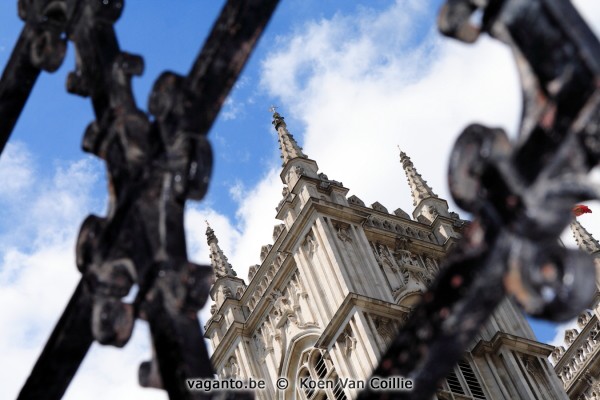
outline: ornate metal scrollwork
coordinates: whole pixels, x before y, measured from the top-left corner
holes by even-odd
[[[150,97],[149,110],[153,119],[137,107],[131,89],[131,78],[142,73],[144,66],[142,57],[120,51],[113,26],[123,11],[124,0],[20,0],[18,9],[25,26],[0,81],[0,151],[4,146],[40,71],[54,72],[63,62],[67,40],[74,42],[76,53],[76,68],[67,78],[67,91],[91,99],[96,118],[85,131],[82,148],[106,161],[109,182],[109,206],[107,217],[89,216],[82,225],[77,244],[77,266],[82,274],[82,279],[19,395],[21,399],[58,399],[62,396],[93,341],[122,347],[129,340],[135,319],[142,318],[149,322],[155,356],[140,366],[140,384],[166,389],[171,399],[226,397],[227,393],[216,395],[190,391],[186,385],[186,378],[212,378],[214,374],[200,329],[197,313],[205,304],[214,275],[211,267],[198,265],[187,260],[183,223],[183,210],[186,199],[202,199],[207,191],[212,167],[212,151],[206,136],[217,114],[277,5],[277,0],[228,1],[217,20],[201,52],[186,77],[166,72],[156,82]],[[122,301],[135,283],[139,289],[132,304]]]

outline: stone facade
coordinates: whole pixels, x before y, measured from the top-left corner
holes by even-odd
[[[600,324],[599,320],[600,312],[600,293],[597,292],[596,297],[590,308],[579,315],[576,328],[566,330],[564,338],[565,345],[555,348],[551,357],[555,369],[570,399],[575,400],[600,400]],[[597,271],[596,277],[600,277],[600,244],[592,236],[578,221],[574,221],[570,226],[579,248],[593,255]]]
[[[281,200],[277,208],[277,217],[283,223],[274,227],[272,243],[261,248],[261,264],[250,268],[248,284],[235,276],[224,256],[211,229],[207,232],[211,249],[211,259],[218,273],[211,295],[215,303],[205,333],[213,348],[212,361],[220,377],[265,379],[268,390],[257,392],[257,399],[349,399],[357,397],[358,389],[340,385],[343,379],[367,380],[383,352],[438,271],[441,260],[458,239],[467,222],[449,210],[447,202],[437,196],[417,172],[409,157],[401,152],[400,159],[412,192],[415,208],[411,216],[400,208],[391,213],[379,201],[367,207],[356,195],[347,197],[348,189],[318,171],[318,164],[306,156],[288,131],[283,117],[274,112],[273,123],[277,132],[284,162],[281,177],[284,187]],[[554,348],[536,341],[528,324],[517,307],[507,299],[501,304],[460,362],[442,383],[437,394],[437,399],[567,399],[562,384],[547,359]],[[321,390],[300,388],[300,379],[332,381],[331,386]],[[277,390],[275,384],[278,377],[285,377],[291,383],[287,390]]]

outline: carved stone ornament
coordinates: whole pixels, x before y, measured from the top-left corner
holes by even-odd
[[[350,234],[350,229],[348,225],[338,223],[334,225],[334,229],[336,230],[336,234],[338,238],[341,241],[345,243],[350,243],[352,242],[352,238]]]
[[[309,233],[306,237],[304,242],[303,245],[304,250],[310,255],[314,254],[317,248],[317,243],[312,233]]]

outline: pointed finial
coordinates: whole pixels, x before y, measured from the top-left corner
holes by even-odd
[[[209,245],[212,242],[218,243],[218,239],[217,239],[213,229],[211,228],[209,223],[208,220],[205,220],[207,227],[206,231],[207,241]]]
[[[273,121],[272,123],[278,133],[279,142],[283,160],[284,160],[284,166],[289,161],[296,158],[308,158],[302,151],[302,148],[298,144],[291,133],[287,130],[287,126],[283,118],[278,112],[274,111],[273,116]],[[277,106],[271,106],[270,110],[275,110]]]
[[[225,276],[236,276],[237,274],[233,269],[227,258],[219,246],[217,238],[213,230],[210,226],[207,220],[205,220],[207,227],[207,231],[206,231],[208,246],[209,244],[211,264],[214,270],[215,274],[218,278]]]
[[[401,160],[402,163],[405,160],[403,159],[408,159],[410,162],[410,158],[406,156],[406,153],[402,151],[402,150],[400,146],[401,145],[397,145],[397,149],[398,148]]]
[[[408,181],[413,199],[413,205],[416,206],[424,199],[437,196],[417,171],[409,157],[401,149],[398,144],[398,148],[400,152],[400,160]]]
[[[275,130],[279,130],[280,125],[286,126],[284,119],[277,111],[278,107],[274,105],[272,105],[269,109],[269,110],[273,115],[273,119],[272,123],[274,126]]]

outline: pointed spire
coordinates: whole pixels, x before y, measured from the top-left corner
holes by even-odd
[[[575,219],[570,226],[574,237],[580,249],[592,254],[600,251],[600,244],[580,223]]]
[[[273,114],[273,121],[272,123],[278,133],[279,142],[283,160],[283,164],[286,165],[291,160],[297,158],[308,158],[302,151],[302,148],[298,145],[293,136],[287,129],[287,127],[283,117],[276,111],[276,107],[272,106],[270,110]]]
[[[218,244],[218,240],[215,234],[213,229],[209,225],[208,221],[205,221],[207,225],[206,235],[208,244],[210,249],[210,254],[211,264],[214,270],[216,277],[219,278],[226,276],[237,276],[231,265],[221,249]]]
[[[411,160],[398,146],[400,153],[400,161],[407,177],[413,199],[413,205],[417,207],[421,200],[432,197],[438,198],[437,196],[417,171],[414,166]]]

